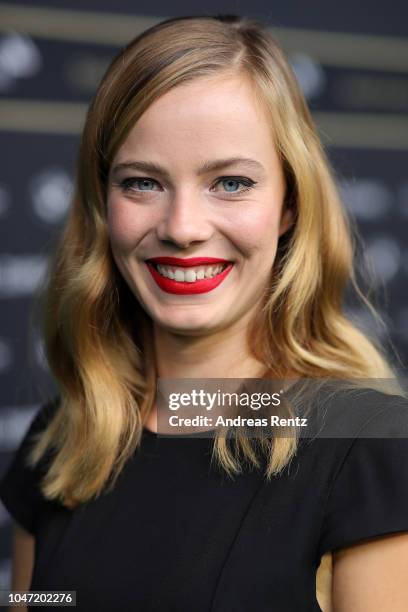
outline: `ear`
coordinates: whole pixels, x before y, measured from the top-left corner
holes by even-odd
[[[286,206],[284,206],[282,211],[279,228],[279,237],[281,236],[290,228],[294,221],[293,212],[292,208],[290,208]]]

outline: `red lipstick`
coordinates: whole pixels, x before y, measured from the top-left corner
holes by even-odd
[[[183,259],[171,257],[159,257],[146,260],[147,267],[151,275],[159,288],[168,293],[185,295],[192,294],[198,294],[208,292],[214,289],[222,283],[231,270],[234,264],[227,260],[216,258],[183,258]],[[223,271],[212,278],[207,278],[198,280],[191,282],[177,281],[163,276],[156,270],[155,264],[182,267],[195,267],[202,265],[229,264]]]
[[[224,264],[228,264],[232,262],[224,259],[209,257],[180,258],[179,258],[166,256],[167,257],[160,257],[150,258],[145,261],[150,262],[157,264],[174,266],[181,267],[195,267],[201,265]]]

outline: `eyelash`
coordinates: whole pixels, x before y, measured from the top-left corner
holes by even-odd
[[[216,180],[215,185],[219,182],[230,180],[234,182],[244,184],[245,188],[235,192],[223,192],[229,197],[235,197],[235,195],[240,195],[252,189],[257,182],[245,177],[224,176],[226,177],[221,177]],[[125,193],[133,192],[131,185],[136,182],[150,181],[157,184],[157,180],[146,177],[128,177],[117,183],[115,185],[119,186],[121,190]],[[148,190],[139,190],[141,191],[136,191],[136,193],[152,193]]]

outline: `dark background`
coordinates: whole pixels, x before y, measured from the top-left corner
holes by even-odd
[[[2,159],[0,174],[0,474],[6,468],[14,450],[40,404],[42,395],[54,386],[43,357],[41,336],[35,319],[29,318],[44,275],[47,257],[70,202],[74,163],[84,112],[107,65],[120,46],[157,21],[167,17],[197,14],[236,13],[260,19],[268,24],[288,54],[311,109],[335,172],[344,202],[355,221],[371,274],[371,297],[385,320],[385,328],[375,322],[369,312],[350,299],[346,306],[350,314],[363,329],[384,341],[396,366],[403,372],[408,356],[408,248],[407,243],[408,199],[408,10],[404,2],[300,1],[203,2],[199,3],[118,0],[114,1],[35,1],[0,3],[0,134]],[[0,502],[0,589],[8,588],[10,575],[10,518]]]

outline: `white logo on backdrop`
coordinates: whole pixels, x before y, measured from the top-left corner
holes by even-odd
[[[358,219],[364,221],[376,221],[387,214],[391,207],[393,202],[393,198],[391,193],[384,183],[375,179],[360,179],[352,182],[348,180],[340,181],[338,186],[344,203],[347,209]]]
[[[47,223],[58,223],[63,220],[70,204],[73,188],[73,183],[68,173],[64,170],[60,168],[50,168],[31,178],[29,186],[29,190],[33,208],[38,218]]]
[[[0,91],[5,91],[11,89],[16,79],[31,77],[35,75],[41,70],[43,63],[41,55],[38,48],[35,44],[32,39],[16,32],[3,35],[0,39]]]
[[[401,261],[401,251],[398,242],[389,236],[375,238],[368,242],[366,253],[366,259],[371,267],[373,274],[373,280],[379,284],[384,283],[389,283],[397,273],[400,267]]]
[[[0,297],[5,298],[12,298],[21,297],[33,294],[40,286],[43,282],[45,277],[48,261],[46,257],[41,255],[16,255],[4,254],[0,256]]]
[[[326,76],[322,66],[310,57],[309,55],[299,53],[297,54],[293,54],[290,58],[290,62],[297,78],[299,84],[306,98],[309,99],[314,98],[321,94],[325,87],[327,82]]]

